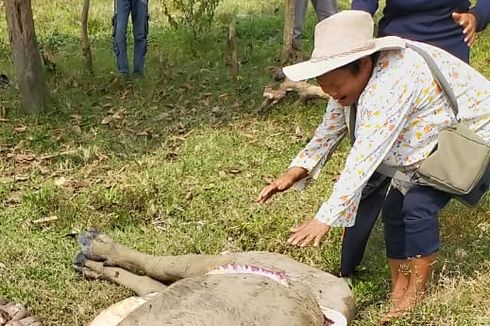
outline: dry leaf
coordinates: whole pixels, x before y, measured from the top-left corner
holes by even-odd
[[[241,135],[245,137],[246,138],[253,140],[257,139],[256,138],[255,135],[243,132],[241,132]]]
[[[299,138],[302,138],[304,135],[299,126],[296,126],[295,131],[295,136]]]
[[[265,176],[262,178],[263,180],[266,184],[271,184],[275,179],[274,177],[270,176]]]
[[[56,185],[60,187],[66,187],[68,182],[68,181],[65,177],[61,177],[54,181],[55,185]]]
[[[18,191],[14,191],[12,192],[11,192],[9,197],[5,200],[5,204],[8,205],[15,205],[20,204],[22,197],[20,192]]]
[[[47,154],[39,157],[37,160],[41,162],[47,160],[49,160],[56,157],[61,156],[75,154],[79,151],[77,150],[69,150],[54,154]]]
[[[44,155],[38,158],[39,161],[49,160],[59,155],[53,154],[46,154],[48,155]]]
[[[82,134],[82,131],[80,127],[81,126],[75,125],[73,126],[71,127],[73,128],[71,128],[75,134],[80,135]]]
[[[182,142],[186,141],[186,138],[183,136],[175,136],[170,139],[172,139],[182,141]]]
[[[22,133],[26,131],[27,129],[27,127],[25,126],[18,126],[14,128],[14,131],[18,133]]]
[[[33,224],[42,224],[51,222],[56,220],[59,218],[56,216],[48,216],[50,217],[46,217],[38,219],[32,221]]]
[[[66,237],[77,238],[79,234],[79,232],[75,230],[73,230],[69,232],[62,235],[64,236],[61,237]]]
[[[214,188],[215,188],[215,184],[213,183],[209,183],[211,184],[207,184],[202,188],[205,190],[210,190]]]
[[[187,193],[185,197],[186,200],[191,200],[193,197],[193,195],[191,191],[187,192]]]
[[[120,110],[118,111],[112,115],[113,119],[121,120],[124,119],[125,115],[125,111],[124,110]]]
[[[39,165],[38,168],[41,174],[41,175],[45,175],[49,174],[50,170],[46,167],[41,165]]]
[[[87,187],[91,185],[91,182],[86,180],[83,180],[73,179],[69,181],[69,186],[75,189],[78,189]]]
[[[129,90],[125,89],[120,98],[123,99],[125,99],[129,93]]]
[[[15,175],[14,177],[6,176],[1,178],[0,179],[0,183],[8,183],[15,182]]]
[[[71,118],[73,123],[77,125],[81,124],[81,123],[83,119],[83,117],[78,113],[74,113],[76,114],[71,114],[70,117]]]
[[[55,185],[62,187],[69,187],[75,189],[73,190],[78,190],[78,189],[87,187],[91,185],[91,182],[86,180],[71,179],[69,180],[64,177],[61,177],[55,181]]]
[[[28,146],[26,146],[26,141],[24,140],[22,140],[18,142],[13,149],[15,151],[21,150],[22,149]]]
[[[15,161],[19,163],[27,163],[31,162],[36,158],[32,155],[26,154],[15,154],[14,157]]]
[[[165,159],[168,160],[172,161],[176,159],[177,159],[178,155],[178,153],[174,152],[169,152],[165,154]]]
[[[182,84],[181,87],[182,89],[187,90],[191,90],[192,88],[193,87],[189,84]]]
[[[110,124],[113,120],[113,116],[109,115],[109,116],[104,117],[101,122],[102,125],[106,125]]]

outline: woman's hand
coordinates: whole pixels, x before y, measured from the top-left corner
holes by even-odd
[[[256,202],[261,203],[265,202],[276,193],[285,191],[291,187],[295,182],[307,176],[308,174],[307,170],[299,167],[293,167],[288,170],[284,175],[278,178],[272,182],[262,190],[258,197],[257,196]]]
[[[467,35],[465,36],[464,40],[468,45],[470,47],[475,43],[476,39],[476,29],[477,23],[475,15],[469,12],[463,13],[459,13],[453,12],[452,15],[453,20],[463,28],[463,34]]]
[[[287,241],[289,244],[296,245],[300,247],[304,247],[308,245],[313,240],[313,246],[318,247],[322,239],[331,227],[315,219],[312,219],[298,226],[291,228],[291,232],[293,233]]]

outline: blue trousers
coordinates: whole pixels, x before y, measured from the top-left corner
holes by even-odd
[[[358,210],[355,225],[345,229],[342,244],[340,275],[346,276],[353,274],[361,261],[372,229],[382,209],[388,258],[402,259],[419,255],[426,255],[438,250],[439,245],[439,234],[437,218],[437,213],[446,205],[451,197],[447,194],[431,188],[416,186],[408,192],[406,198],[397,189],[391,189],[387,197],[386,193],[390,183],[390,179],[376,172],[371,178],[364,190]],[[428,241],[424,243],[424,238],[420,239],[419,234],[428,237]]]
[[[342,241],[340,274],[344,276],[350,275],[354,273],[357,266],[361,263],[370,234],[383,205],[388,188],[390,184],[390,179],[376,172],[375,172],[364,189],[358,209],[354,226],[345,228]]]
[[[147,51],[147,37],[149,29],[148,21],[149,17],[148,12],[148,0],[114,0],[113,35],[113,46],[118,70],[120,74],[129,75],[129,69],[126,38],[129,15],[131,13],[133,29],[134,44],[133,71],[136,76],[143,76],[145,55]]]
[[[426,256],[438,251],[440,245],[438,215],[440,211],[449,201],[452,196],[447,193],[443,192],[430,187],[415,185],[404,195],[395,188],[390,189],[384,203],[382,213],[387,254],[388,258],[399,259],[405,259],[417,256]]]

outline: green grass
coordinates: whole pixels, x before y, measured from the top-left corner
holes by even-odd
[[[92,1],[90,25],[96,75],[91,77],[84,70],[79,41],[79,13],[82,3],[73,0],[33,1],[38,38],[41,46],[52,51],[58,69],[46,75],[54,103],[50,111],[39,116],[25,116],[20,113],[17,90],[12,86],[0,90],[1,108],[8,112],[8,121],[0,122],[0,231],[0,295],[25,304],[48,325],[84,325],[109,304],[130,295],[129,291],[113,284],[80,279],[71,269],[71,261],[77,251],[76,241],[69,235],[96,226],[131,247],[153,254],[218,253],[225,251],[265,250],[283,253],[324,270],[335,272],[339,263],[340,230],[333,230],[320,249],[296,249],[285,244],[289,228],[296,223],[312,217],[319,205],[328,195],[346,154],[347,144],[343,145],[324,169],[319,180],[304,192],[292,191],[279,196],[267,205],[255,205],[255,197],[269,178],[280,175],[297,151],[304,145],[321,118],[325,103],[318,102],[305,106],[296,105],[294,94],[273,109],[267,118],[258,117],[254,112],[261,102],[263,87],[271,82],[269,69],[278,64],[281,36],[282,16],[281,1],[224,1],[217,13],[234,12],[238,14],[239,51],[242,62],[239,79],[230,81],[223,60],[227,31],[219,22],[200,41],[192,41],[190,32],[169,30],[158,1],[151,1],[151,32],[145,79],[131,82],[114,81],[114,59],[111,52],[110,27],[112,0]],[[488,198],[480,208],[471,210],[454,203],[450,204],[441,217],[442,249],[427,303],[405,318],[397,321],[396,325],[488,325],[490,316],[490,252],[490,202]],[[387,308],[384,304],[389,287],[381,225],[377,225],[368,247],[362,273],[352,284],[360,309],[354,325],[373,325]],[[472,53],[474,66],[489,77],[490,30],[482,34]],[[3,20],[0,24],[0,70],[13,76],[5,24]],[[305,49],[310,49],[315,18],[310,9],[306,27]],[[32,223],[37,219],[55,216],[55,221],[42,224]],[[109,124],[101,124],[105,117],[114,116]],[[297,126],[303,133],[302,138],[295,135]],[[342,0],[341,8],[349,5]]]

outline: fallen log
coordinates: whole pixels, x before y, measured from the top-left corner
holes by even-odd
[[[313,99],[320,98],[327,99],[328,95],[323,92],[320,86],[310,84],[304,81],[296,82],[290,80],[286,78],[279,86],[273,86],[269,85],[264,88],[263,96],[265,99],[257,110],[258,114],[263,115],[267,114],[270,108],[286,97],[287,93],[292,91],[296,92],[299,96],[297,103],[304,104]]]

